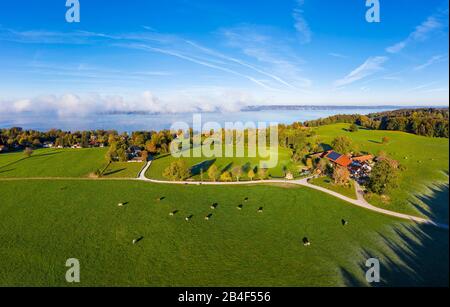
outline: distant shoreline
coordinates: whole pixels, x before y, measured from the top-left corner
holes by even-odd
[[[448,109],[449,105],[421,106],[409,106],[387,105],[379,105],[373,106],[363,105],[359,106],[343,105],[251,105],[235,111],[237,112],[249,112],[272,111],[285,111],[308,110],[320,111],[329,110],[343,110],[343,111],[356,109],[365,110],[383,110],[420,109]],[[185,114],[200,113],[207,114],[222,113],[224,112],[218,109],[216,110],[208,111],[200,110],[188,112],[176,112],[170,113],[162,112],[140,111],[139,110],[133,111],[112,111],[97,113],[100,115],[155,115],[178,114]]]

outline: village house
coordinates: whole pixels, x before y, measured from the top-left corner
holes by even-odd
[[[369,154],[360,156],[356,156],[344,155],[331,150],[321,153],[316,153],[309,156],[314,159],[324,158],[330,161],[334,166],[338,166],[347,168],[350,173],[352,178],[356,180],[360,183],[362,183],[368,179],[373,167],[375,157]]]
[[[337,165],[344,167],[348,167],[352,162],[352,159],[347,155],[340,154],[334,151],[328,151],[323,154],[323,158],[325,158],[327,159],[334,164]]]
[[[43,147],[44,148],[53,148],[54,146],[55,145],[51,142],[44,142]]]
[[[127,161],[129,163],[135,163],[146,162],[145,157],[138,156],[136,157],[135,157]]]

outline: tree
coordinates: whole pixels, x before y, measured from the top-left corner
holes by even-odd
[[[117,151],[117,156],[120,162],[124,162],[128,161],[128,156],[125,150],[126,149],[120,148]]]
[[[338,166],[334,169],[333,173],[333,177],[335,184],[340,185],[345,185],[349,183],[350,178],[350,174],[349,170],[345,167]]]
[[[351,139],[345,136],[338,136],[340,137],[336,137],[332,142],[332,146],[335,151],[340,153],[343,154],[347,154],[353,151],[353,144]]]
[[[378,160],[373,169],[370,175],[368,186],[369,190],[373,192],[381,195],[393,188],[396,188],[398,184],[399,166],[398,162],[389,158],[385,157]]]
[[[217,179],[218,174],[219,172],[218,168],[214,163],[208,170],[208,177],[215,182]]]
[[[316,162],[315,169],[320,171],[320,173],[325,174],[330,170],[330,165],[329,161],[325,158],[321,158]]]
[[[39,147],[41,146],[41,143],[39,139],[34,139],[32,145],[33,143],[33,147],[36,147],[34,148]]]
[[[247,175],[250,179],[252,182],[254,177],[255,177],[255,173],[253,169],[250,169]]]
[[[360,129],[358,127],[354,122],[351,126],[350,124],[349,130],[348,128],[349,132],[356,132]]]
[[[147,141],[145,145],[146,150],[151,154],[153,155],[157,153],[157,147],[153,141]]]
[[[148,151],[145,150],[141,152],[141,157],[144,162],[148,161],[148,155],[149,157]]]
[[[220,180],[224,182],[228,182],[232,181],[232,176],[230,172],[226,171],[225,172],[221,174],[220,179]]]
[[[312,158],[307,158],[306,161],[306,167],[310,170],[314,167]]]
[[[267,179],[268,175],[268,170],[265,168],[259,168],[258,171],[258,177],[262,180],[263,180]]]
[[[33,151],[30,147],[26,147],[24,151],[24,155],[28,158],[32,156],[33,152]]]
[[[187,165],[185,160],[179,159],[170,164],[163,172],[163,176],[169,179],[170,180],[177,181],[181,181],[185,180],[191,176],[191,172]]]
[[[232,169],[232,173],[235,178],[236,176],[236,178],[238,182],[243,173],[242,167],[240,166],[236,166]]]

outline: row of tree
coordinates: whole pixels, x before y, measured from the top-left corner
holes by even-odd
[[[42,132],[35,130],[25,130],[19,127],[15,127],[10,129],[0,129],[0,146],[9,150],[23,149],[28,147],[31,148],[37,148],[42,147],[47,144],[51,144],[52,147],[67,147],[78,146],[84,148],[90,147],[109,146],[113,145],[116,147],[112,152],[119,156],[124,156],[124,151],[133,146],[147,150],[151,155],[161,154],[169,153],[169,146],[175,136],[167,130],[163,130],[158,132],[153,131],[145,132],[134,132],[130,135],[126,133],[119,134],[116,130],[101,130],[79,131],[72,132],[53,129],[46,132]]]
[[[236,165],[230,170],[221,170],[214,164],[205,170],[201,169],[200,172],[200,178],[202,182],[204,179],[204,171],[210,180],[215,182],[219,180],[223,182],[230,182],[234,180],[239,181],[245,174],[251,180],[257,179],[264,180],[269,177],[268,169],[264,168],[250,168],[247,172],[243,166]],[[177,159],[171,163],[163,172],[163,176],[169,180],[174,181],[183,181],[193,176],[192,172],[192,168],[189,167],[184,159]]]
[[[363,127],[376,130],[391,130],[402,131],[430,137],[440,137],[449,138],[449,108],[424,108],[422,109],[405,109],[375,113],[367,115],[336,115],[316,120],[307,121],[303,124],[307,127],[314,127],[337,123],[343,123],[356,124]]]

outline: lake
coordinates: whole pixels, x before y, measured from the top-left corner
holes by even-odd
[[[103,129],[107,130],[114,129],[120,132],[128,132],[140,130],[155,130],[168,129],[174,122],[185,122],[192,126],[193,117],[191,113],[175,114],[96,114],[80,117],[59,117],[55,114],[29,114],[9,115],[0,113],[0,128],[21,127],[25,129],[32,129],[41,131],[45,131],[54,128],[70,131]],[[322,109],[318,108],[308,108],[300,110],[275,110],[245,111],[225,113],[202,113],[202,123],[213,121],[223,126],[225,122],[267,122],[265,123],[276,122],[282,124],[290,124],[294,122],[317,119],[338,114],[366,114],[397,109],[399,107],[349,108],[338,107],[334,108],[327,107]]]

